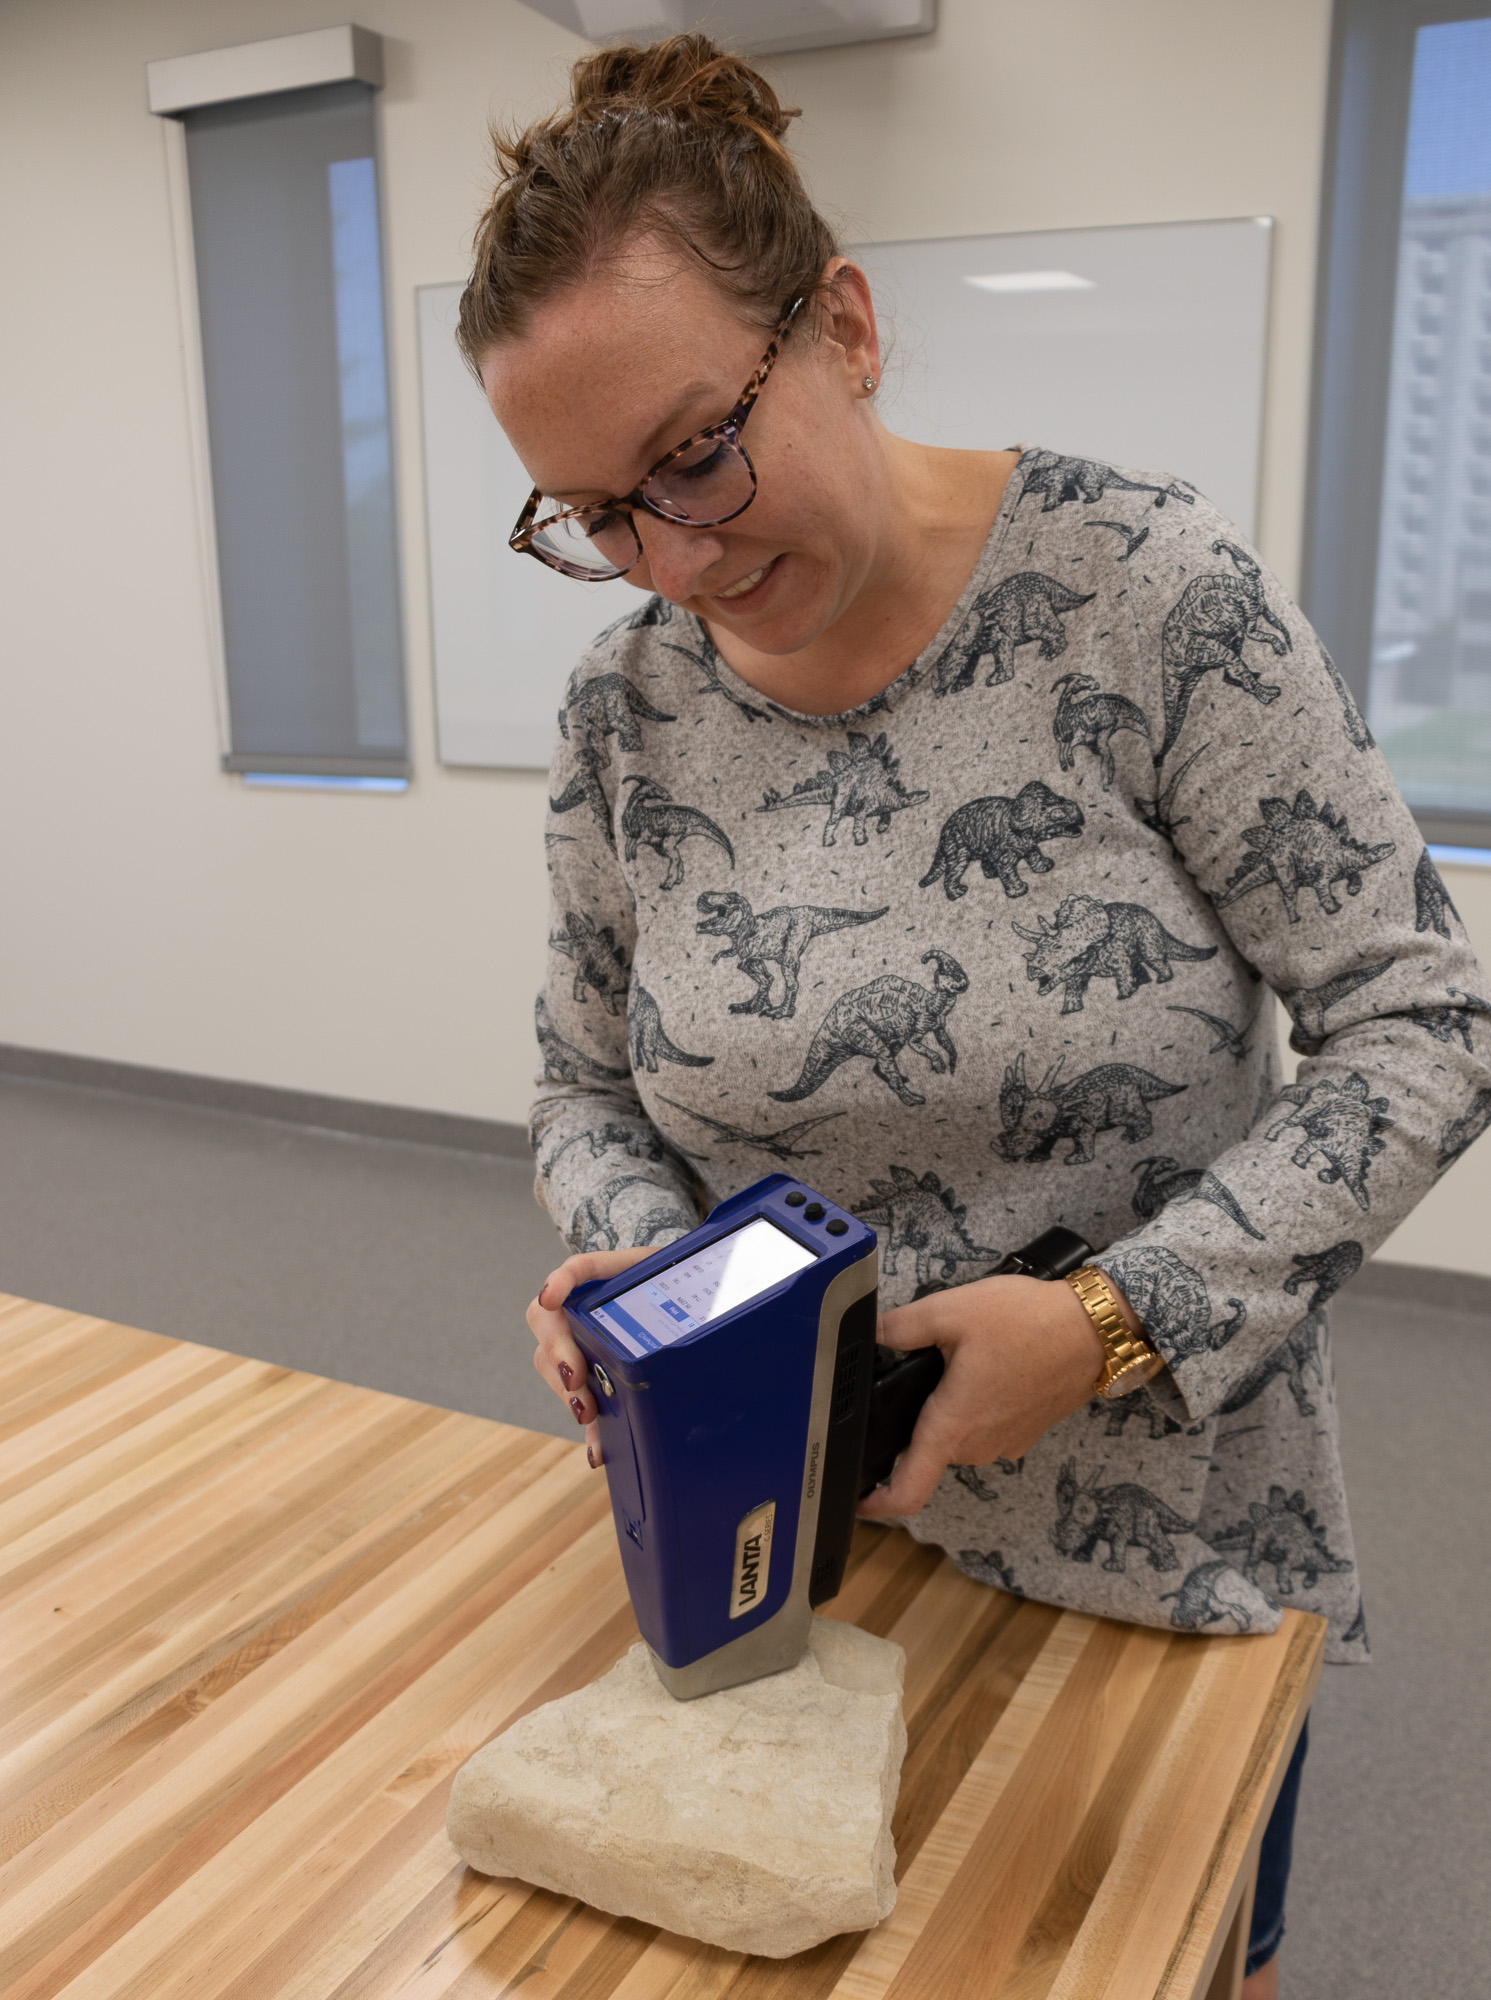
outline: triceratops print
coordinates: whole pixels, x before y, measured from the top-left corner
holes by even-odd
[[[931,1286],[939,1276],[945,1284],[953,1281],[959,1262],[997,1262],[1001,1251],[974,1243],[965,1230],[966,1209],[931,1170],[918,1177],[906,1166],[891,1164],[889,1181],[871,1180],[873,1198],[855,1206],[854,1212],[887,1234],[880,1268],[885,1275],[896,1276],[900,1254],[909,1249],[914,1253],[917,1283]]]
[[[624,1007],[628,984],[629,962],[623,949],[617,945],[613,929],[609,926],[597,927],[587,914],[570,910],[565,913],[565,931],[550,935],[550,948],[574,961],[573,999],[581,1004],[587,1001],[589,990],[593,989],[612,1015],[618,1015]]]
[[[1013,677],[1017,649],[1038,642],[1041,659],[1049,661],[1065,653],[1068,642],[1062,618],[1091,601],[1095,593],[1079,594],[1057,579],[1032,571],[1015,574],[976,599],[932,666],[934,694],[942,696],[969,688],[984,662],[991,664],[984,685],[1002,684]]]
[[[1116,772],[1111,738],[1123,730],[1148,737],[1148,722],[1143,709],[1125,696],[1101,691],[1099,682],[1090,675],[1068,672],[1054,681],[1051,692],[1062,691],[1052,727],[1061,769],[1070,773],[1074,768],[1076,747],[1085,747],[1099,760],[1101,790],[1110,791]]]
[[[1271,1565],[1275,1575],[1275,1593],[1282,1598],[1293,1594],[1293,1573],[1301,1572],[1304,1588],[1313,1590],[1322,1574],[1342,1573],[1355,1567],[1349,1559],[1337,1559],[1327,1548],[1325,1532],[1299,1490],[1289,1495],[1280,1484],[1270,1487],[1267,1505],[1256,1501],[1249,1504],[1249,1519],[1208,1538],[1217,1549],[1245,1551],[1241,1569],[1249,1581],[1261,1587],[1259,1569]]]
[[[584,1198],[571,1215],[566,1237],[577,1251],[586,1252],[601,1249],[613,1250],[619,1247],[619,1233],[611,1215],[612,1204],[621,1193],[633,1186],[656,1186],[645,1175],[625,1174],[611,1178],[592,1194]]]
[[[728,940],[711,962],[734,957],[739,968],[753,983],[756,990],[749,999],[729,1003],[729,1012],[759,1014],[768,1019],[788,1019],[794,1015],[803,954],[816,937],[876,921],[887,913],[888,905],[870,911],[806,905],[786,906],[757,914],[742,894],[708,889],[696,899],[702,919],[695,927],[698,933]],[[772,965],[779,969],[784,986],[780,1001],[771,1001]]]
[[[1253,851],[1239,864],[1214,902],[1219,909],[1271,884],[1278,888],[1291,925],[1301,921],[1297,901],[1301,889],[1310,888],[1322,913],[1335,915],[1344,907],[1334,892],[1333,883],[1344,880],[1349,896],[1360,894],[1363,872],[1395,853],[1394,841],[1368,846],[1350,837],[1346,818],[1327,802],[1317,806],[1309,790],[1301,789],[1292,803],[1281,797],[1259,798],[1262,824],[1244,829],[1243,839]]]
[[[1008,1162],[1046,1162],[1058,1140],[1069,1139],[1072,1145],[1062,1164],[1072,1165],[1093,1161],[1097,1134],[1118,1128],[1129,1143],[1149,1137],[1154,1129],[1149,1103],[1182,1092],[1189,1086],[1170,1083],[1133,1064],[1116,1062],[1099,1065],[1064,1083],[1059,1080],[1064,1057],[1050,1067],[1038,1086],[1028,1082],[1023,1051],[1006,1070],[1000,1094],[1001,1136],[993,1143]]]
[[[1172,981],[1171,961],[1200,962],[1216,957],[1218,946],[1194,946],[1174,937],[1148,908],[1133,903],[1105,903],[1085,894],[1068,896],[1056,910],[1054,924],[1041,914],[1034,929],[1014,921],[1011,928],[1034,947],[1024,954],[1028,979],[1037,981],[1042,998],[1063,987],[1062,1014],[1082,1012],[1086,990],[1093,978],[1115,980],[1118,1000],[1130,999],[1152,976],[1159,984]]]
[[[1144,1327],[1171,1362],[1222,1349],[1246,1323],[1246,1306],[1234,1297],[1228,1300],[1229,1318],[1213,1324],[1210,1294],[1201,1274],[1165,1245],[1139,1244],[1104,1254],[1103,1265],[1128,1300]]]
[[[629,795],[621,817],[625,859],[630,863],[637,859],[640,845],[651,846],[669,865],[660,886],[664,891],[678,885],[683,879],[682,843],[689,838],[706,838],[722,848],[734,867],[733,847],[723,831],[701,810],[673,802],[671,793],[659,782],[649,777],[630,775],[623,782],[636,788]]]
[[[1342,1081],[1328,1077],[1309,1085],[1298,1083],[1284,1086],[1279,1095],[1293,1107],[1267,1128],[1266,1138],[1276,1140],[1288,1129],[1298,1130],[1302,1135],[1291,1157],[1296,1167],[1308,1168],[1318,1153],[1326,1162],[1316,1176],[1323,1185],[1343,1184],[1362,1212],[1371,1209],[1366,1175],[1371,1160],[1385,1150],[1385,1142],[1379,1135],[1395,1123],[1387,1115],[1389,1099],[1373,1095],[1366,1079],[1354,1070]]]
[[[826,767],[799,782],[786,796],[768,788],[756,812],[766,813],[804,806],[828,808],[821,842],[826,848],[835,845],[838,828],[844,819],[852,821],[854,845],[866,846],[870,821],[882,835],[889,831],[892,814],[927,800],[928,791],[909,791],[899,783],[899,761],[893,756],[884,731],[872,739],[860,732],[848,732],[848,750],[830,750]]]
[[[1167,616],[1161,635],[1162,681],[1166,731],[1158,756],[1162,759],[1178,739],[1194,690],[1207,673],[1220,669],[1225,680],[1265,706],[1279,698],[1279,687],[1263,682],[1244,656],[1244,646],[1250,642],[1267,644],[1277,658],[1293,650],[1286,626],[1267,606],[1259,564],[1236,544],[1220,539],[1211,543],[1212,553],[1227,555],[1237,574],[1207,573],[1192,577]]]
[[[1082,833],[1086,820],[1078,803],[1055,793],[1041,781],[1031,780],[1013,799],[997,795],[972,800],[957,808],[943,824],[932,863],[918,885],[924,888],[941,881],[949,901],[958,899],[968,892],[963,876],[974,861],[978,861],[986,879],[999,879],[1008,898],[1023,897],[1029,889],[1018,873],[1021,862],[1038,875],[1050,872],[1056,864],[1044,853],[1040,843],[1059,838],[1076,838]]]
[[[1110,1552],[1102,1567],[1109,1571],[1124,1574],[1130,1547],[1144,1551],[1153,1570],[1166,1572],[1180,1567],[1171,1535],[1192,1533],[1196,1524],[1185,1519],[1147,1488],[1130,1482],[1098,1487],[1098,1474],[1079,1486],[1074,1459],[1067,1459],[1060,1469],[1057,1487],[1059,1514],[1052,1528],[1052,1540],[1059,1553],[1073,1561],[1090,1562],[1097,1547],[1106,1541]]]
[[[658,1163],[666,1157],[666,1149],[660,1135],[649,1125],[634,1125],[608,1120],[598,1127],[582,1129],[561,1140],[540,1165],[540,1176],[549,1180],[557,1163],[570,1148],[579,1143],[586,1143],[591,1161],[599,1160],[607,1150],[618,1147],[630,1158]]]
[[[1051,512],[1064,503],[1078,501],[1089,504],[1102,498],[1107,490],[1142,492],[1154,495],[1153,506],[1163,508],[1168,497],[1193,506],[1195,495],[1173,482],[1162,487],[1129,478],[1103,462],[1042,449],[1025,452],[1016,468],[1022,482],[1017,506],[1032,493],[1042,496],[1042,512]]]
[[[945,951],[935,948],[922,954],[921,963],[935,966],[931,989],[897,975],[885,974],[842,994],[830,1007],[808,1049],[800,1077],[795,1085],[766,1093],[778,1101],[794,1102],[813,1094],[841,1064],[857,1056],[870,1059],[876,1074],[906,1106],[920,1106],[926,1099],[914,1091],[898,1064],[901,1051],[910,1047],[939,1075],[954,1071],[958,1055],[946,1023],[956,1000],[970,983],[962,967]]]
[[[1467,1053],[1474,1053],[1473,1021],[1477,1015],[1491,1015],[1491,1004],[1479,996],[1455,987],[1445,987],[1449,1004],[1434,1006],[1416,1006],[1412,1015],[1413,1024],[1429,1033],[1435,1040],[1448,1045],[1458,1039]]]

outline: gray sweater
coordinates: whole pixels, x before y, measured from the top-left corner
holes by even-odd
[[[1311,627],[1235,530],[1186,483],[1030,449],[1021,456],[975,571],[935,640],[881,695],[849,713],[810,718],[772,703],[730,671],[695,618],[654,597],[599,637],[574,670],[559,717],[547,837],[552,896],[551,961],[537,1016],[544,1068],[531,1119],[539,1198],[575,1248],[668,1243],[720,1198],[783,1166],[873,1222],[881,1236],[883,1305],[981,1276],[1008,1250],[1060,1222],[1095,1244],[1169,1365],[1155,1383],[1112,1406],[1096,1400],[1048,1432],[1022,1461],[951,1469],[910,1529],[991,1585],[1083,1611],[1206,1634],[1273,1630],[1282,1600],[1329,1616],[1333,1660],[1366,1657],[1365,1623],[1339,1461],[1327,1300],[1491,1120],[1491,1023],[1467,937],[1381,755]],[[1292,1015],[1299,1080],[1279,1087],[1268,989]]]

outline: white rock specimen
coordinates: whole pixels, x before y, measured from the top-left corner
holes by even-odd
[[[477,1752],[456,1775],[448,1810],[447,1831],[461,1857],[483,1873],[512,1877],[728,1949],[785,1958],[839,1933],[871,1928],[894,1907],[892,1817],[907,1740],[901,1706],[905,1657],[900,1647],[845,1624],[815,1617],[807,1655],[790,1671],[680,1704],[666,1692],[641,1644],[592,1686],[537,1709]]]

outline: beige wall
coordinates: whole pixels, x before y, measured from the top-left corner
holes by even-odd
[[[354,17],[389,37],[384,155],[415,783],[403,798],[253,792],[217,771],[161,127],[144,109],[145,60],[345,19],[327,0],[0,0],[0,226],[9,307],[1,320],[0,655],[0,1041],[476,1115],[520,1120],[530,1091],[532,1002],[544,931],[540,777],[442,770],[435,761],[417,424],[413,287],[458,276],[484,180],[483,128],[490,111],[526,113],[552,97],[577,43],[513,0],[357,0]],[[1278,220],[1260,542],[1287,582],[1297,578],[1328,0],[942,0],[943,28],[929,40],[782,59],[774,69],[805,114],[799,143],[818,194],[852,237],[893,237],[1265,213]],[[1491,1271],[1491,1248],[1454,1229],[1491,1169],[1473,1154],[1393,1242],[1392,1255]],[[1491,945],[1491,877],[1456,873],[1450,887],[1486,948]]]

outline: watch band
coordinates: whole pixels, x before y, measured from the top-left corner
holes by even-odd
[[[1107,1362],[1093,1388],[1096,1394],[1105,1394],[1119,1378],[1132,1372],[1135,1386],[1158,1371],[1163,1359],[1141,1335],[1135,1335],[1130,1329],[1110,1283],[1101,1269],[1085,1264],[1065,1279],[1087,1312],[1103,1345]]]

